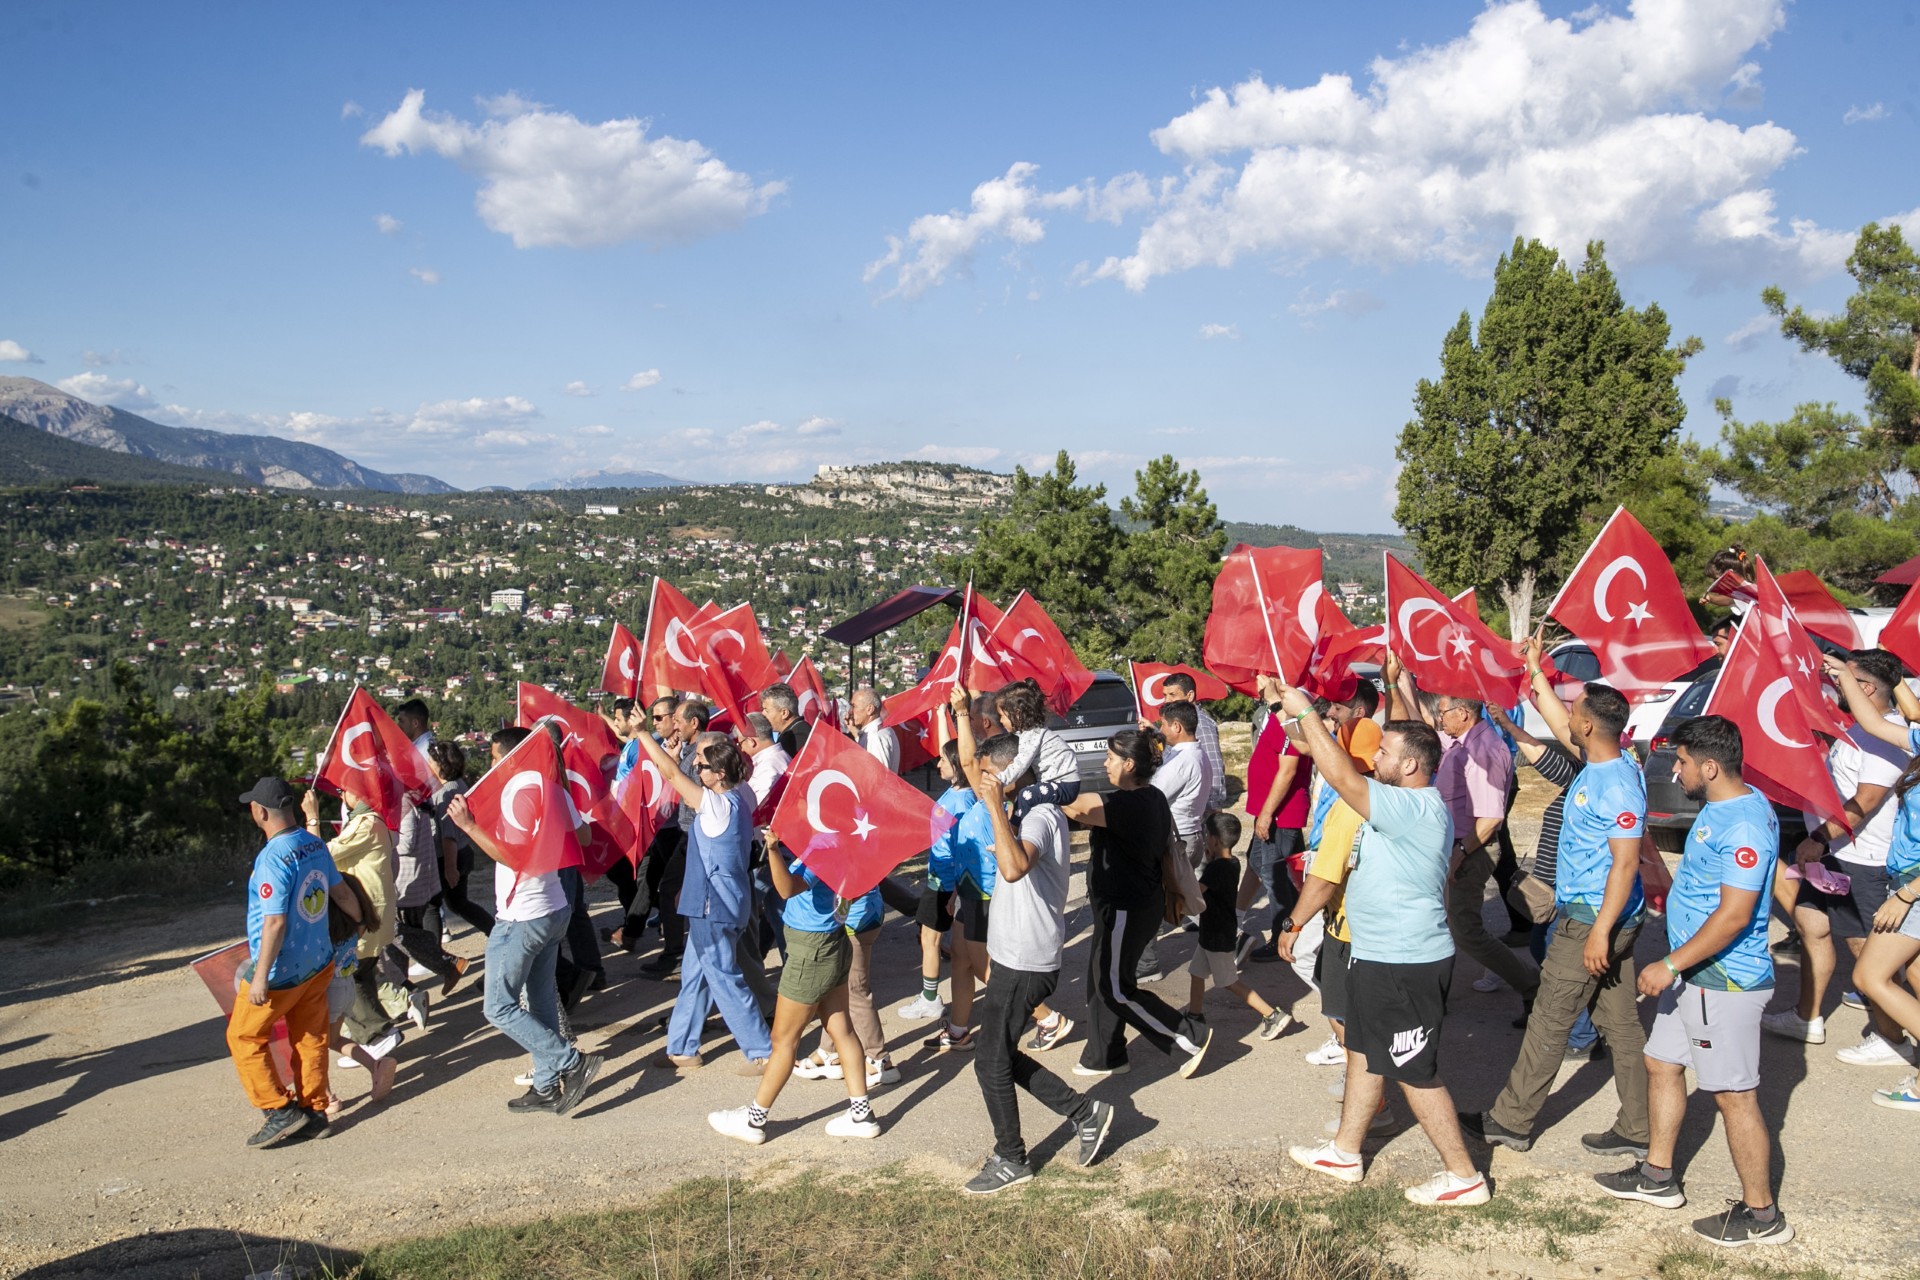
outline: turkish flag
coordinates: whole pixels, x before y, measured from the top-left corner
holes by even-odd
[[[1161,664],[1129,661],[1129,671],[1140,719],[1156,722],[1166,701],[1163,688],[1166,678],[1177,673],[1186,675],[1195,682],[1195,699],[1203,703],[1226,697],[1230,691],[1228,686],[1215,675],[1194,667],[1177,664]]]
[[[1492,702],[1505,708],[1518,703],[1525,667],[1508,642],[1493,634],[1477,617],[1468,614],[1418,574],[1386,554],[1386,643],[1423,690],[1436,694]]]
[[[1203,662],[1231,687],[1253,695],[1259,674],[1277,674],[1291,684],[1301,681],[1320,636],[1320,601],[1325,600],[1322,551],[1280,547],[1253,548],[1242,544],[1229,551],[1215,580],[1203,647]]]
[[[935,840],[955,823],[954,817],[840,733],[815,731],[789,770],[787,787],[770,824],[774,835],[842,899],[862,897],[905,860],[930,848]]]
[[[614,795],[625,820],[629,841],[627,857],[637,867],[654,837],[664,824],[672,819],[677,793],[665,784],[657,767],[651,759],[643,754],[639,763],[626,777],[615,784]]]
[[[501,854],[501,863],[522,876],[551,873],[563,867],[583,865],[583,850],[574,835],[575,812],[559,776],[561,761],[549,734],[534,731],[496,764],[466,794],[467,803],[478,825],[491,837]]]
[[[322,792],[336,796],[348,788],[367,801],[390,829],[398,831],[403,815],[402,803],[407,799],[424,802],[437,786],[424,755],[362,687],[356,686],[319,758],[314,783]]]
[[[1920,579],[1909,588],[1899,605],[1883,626],[1877,641],[1878,646],[1899,657],[1909,670],[1920,671]]]
[[[1761,640],[1771,649],[1782,670],[1793,679],[1793,692],[1809,726],[1832,737],[1842,736],[1851,724],[1851,717],[1841,711],[1837,688],[1830,698],[1824,672],[1824,656],[1797,616],[1797,610],[1789,601],[1780,584],[1761,559],[1755,557],[1755,601],[1747,615],[1748,622],[1758,622]]]
[[[704,659],[692,645],[692,629],[698,612],[687,598],[662,578],[655,577],[641,647],[641,689],[646,697],[653,698],[677,691],[698,691],[703,689]]]
[[[920,719],[946,703],[956,682],[975,692],[997,690],[1012,680],[1008,672],[997,662],[987,642],[994,628],[1000,625],[1004,617],[998,609],[969,588],[963,600],[961,617],[957,619],[928,674],[913,688],[886,699],[882,723],[889,727]]]
[[[1707,594],[1723,595],[1735,600],[1753,601],[1756,597],[1755,586],[1734,570],[1726,570],[1707,589]]]
[[[786,681],[793,671],[796,665],[783,649],[776,649],[768,656],[777,681]]]
[[[702,687],[716,703],[727,711],[733,723],[744,728],[745,705],[773,680],[773,670],[758,620],[749,604],[743,603],[717,613],[692,627],[692,647],[704,664]]]
[[[1827,749],[1810,726],[1793,691],[1794,680],[1764,637],[1763,630],[1751,614],[1738,630],[1703,713],[1724,716],[1740,728],[1744,757],[1743,776],[1771,800],[1849,826],[1848,818],[1827,767]]]
[[[1064,715],[1094,682],[1095,677],[1081,662],[1045,609],[1023,589],[991,632],[987,640],[1001,667],[1015,679],[1034,678],[1055,714]]]
[[[565,726],[568,753],[583,775],[593,779],[595,800],[604,793],[615,770],[622,745],[604,719],[595,712],[579,707],[539,685],[521,681],[517,687],[516,717],[519,727],[534,728],[541,720],[552,717]]]
[[[1715,653],[1712,643],[1698,630],[1683,590],[1665,553],[1634,517],[1622,507],[1615,511],[1546,611],[1592,648],[1600,665],[1600,680],[1635,701],[1685,674]]]
[[[1810,571],[1800,570],[1778,575],[1777,581],[1801,623],[1807,630],[1849,650],[1864,648],[1851,614],[1834,597],[1822,581]]]
[[[787,683],[795,690],[800,717],[811,725],[824,722],[836,730],[840,728],[839,704],[828,692],[820,673],[809,657],[803,657],[790,673]]]
[[[1360,677],[1351,669],[1358,663],[1383,664],[1386,652],[1384,624],[1361,628],[1349,623],[1345,628],[1323,636],[1315,651],[1314,656],[1301,686],[1310,694],[1341,702],[1355,696]]]
[[[601,678],[601,688],[617,697],[635,699],[639,698],[642,649],[639,640],[622,624],[616,622],[613,628]]]

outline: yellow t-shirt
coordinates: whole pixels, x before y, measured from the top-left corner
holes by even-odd
[[[1308,874],[1339,886],[1327,904],[1328,930],[1337,941],[1350,942],[1344,905],[1344,883],[1347,877],[1351,855],[1359,839],[1362,822],[1360,816],[1346,801],[1337,799],[1327,813],[1322,828],[1320,844],[1307,868]]]
[[[357,949],[358,959],[376,960],[382,949],[394,940],[397,922],[393,834],[372,809],[359,809],[350,815],[341,831],[327,845],[340,874],[355,876],[373,903],[380,922],[380,928],[361,935]]]

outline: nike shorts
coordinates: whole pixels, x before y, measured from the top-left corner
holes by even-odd
[[[1327,934],[1321,944],[1316,963],[1315,975],[1320,991],[1321,1010],[1324,1016],[1333,1021],[1346,1021],[1350,1002],[1350,944]]]
[[[1772,994],[1771,988],[1751,991],[1710,990],[1687,983],[1677,983],[1662,993],[1644,1052],[1648,1058],[1694,1069],[1698,1088],[1710,1092],[1744,1092],[1758,1087],[1761,1040],[1761,1017]]]
[[[1427,1085],[1438,1078],[1438,1054],[1454,960],[1451,956],[1432,962],[1400,964],[1353,959],[1348,970],[1346,1047],[1365,1055],[1368,1072],[1408,1085]]]

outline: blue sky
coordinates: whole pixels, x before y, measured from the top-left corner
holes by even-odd
[[[818,464],[927,456],[1005,469],[1068,449],[1118,496],[1144,458],[1170,451],[1201,470],[1224,515],[1334,529],[1390,528],[1394,439],[1454,317],[1485,303],[1492,261],[1516,232],[1541,235],[1575,256],[1598,234],[1631,301],[1656,300],[1707,347],[1684,376],[1691,434],[1711,438],[1715,393],[1749,418],[1784,415],[1800,399],[1859,400],[1855,387],[1758,320],[1764,284],[1827,308],[1849,292],[1840,265],[1859,225],[1918,207],[1913,6],[1889,1],[1673,0],[1585,8],[1564,3],[1011,7],[563,5],[327,6],[12,3],[1,8],[0,372],[36,377],[164,421],[307,438],[381,469],[427,471],[462,486],[524,482],[609,465],[712,480],[804,478]]]

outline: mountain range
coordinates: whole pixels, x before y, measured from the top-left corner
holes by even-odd
[[[564,490],[685,487],[693,482],[650,471],[618,471],[600,470],[577,473],[573,476],[533,482],[524,487],[529,490],[541,491]]]
[[[455,492],[455,487],[429,475],[378,472],[321,446],[267,436],[165,426],[121,409],[95,404],[28,377],[0,377],[0,415],[80,446],[213,472],[272,487],[292,489],[354,489],[415,494]],[[83,475],[103,470],[82,457],[59,466],[76,466]]]

